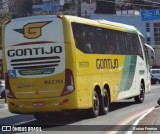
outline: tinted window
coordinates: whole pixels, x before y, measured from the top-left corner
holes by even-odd
[[[140,55],[142,58],[143,56],[142,51],[138,35],[134,34],[117,31],[93,26],[77,23],[72,23],[73,34],[74,36],[76,47],[81,51],[85,53],[102,54],[117,54],[136,55]]]
[[[117,43],[118,49],[118,53],[121,54],[127,54],[126,51],[126,44],[125,37],[123,32],[115,31],[116,35],[116,37],[115,35]]]
[[[114,54],[118,54],[118,49],[117,42],[115,38],[116,34],[116,32],[112,30],[106,30],[106,35],[105,33],[106,39],[107,44],[106,42],[105,45],[107,52],[105,53],[109,53],[112,54],[110,53]]]
[[[80,24],[76,23],[72,23],[73,33],[75,41],[76,47],[81,51],[85,53],[103,54],[110,54],[108,53],[116,54],[117,52],[117,46],[115,38],[114,31],[102,28],[89,26],[89,25]]]

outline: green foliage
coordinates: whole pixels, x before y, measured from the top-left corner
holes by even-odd
[[[9,19],[11,19],[11,15],[7,13],[0,13],[0,44],[1,46],[2,38],[2,26],[5,21]]]

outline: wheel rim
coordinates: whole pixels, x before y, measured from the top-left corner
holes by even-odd
[[[93,106],[94,110],[95,111],[97,112],[99,109],[99,101],[97,93],[94,93],[94,108]]]

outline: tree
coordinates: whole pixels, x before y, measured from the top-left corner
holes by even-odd
[[[2,43],[2,26],[5,21],[9,19],[11,19],[11,15],[8,13],[0,13],[0,46]]]

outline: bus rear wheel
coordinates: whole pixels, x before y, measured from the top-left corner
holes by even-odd
[[[88,112],[89,116],[89,117],[94,118],[98,116],[99,114],[100,102],[99,97],[96,91],[94,91],[92,101],[93,101],[93,105],[91,109],[90,108]]]
[[[105,89],[104,88],[102,99],[101,97],[100,110],[100,114],[103,115],[107,114],[109,110],[109,105],[110,103],[108,91]]]
[[[140,94],[139,95],[134,97],[135,102],[138,103],[143,103],[145,96],[145,90],[143,84],[141,82],[140,87]]]

